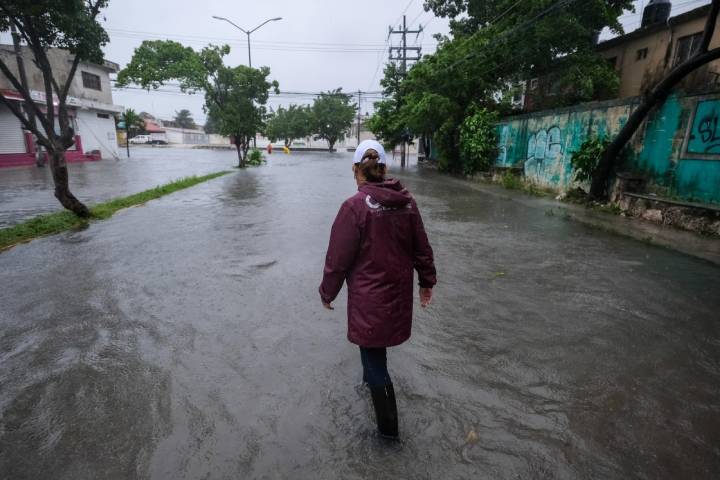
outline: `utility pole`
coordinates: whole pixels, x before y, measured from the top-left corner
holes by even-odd
[[[407,47],[407,34],[414,34],[419,35],[423,30],[422,25],[416,30],[409,30],[406,21],[406,16],[403,14],[403,20],[402,29],[397,30],[389,26],[389,35],[397,34],[402,36],[402,44],[399,48],[391,46],[389,50],[389,61],[402,61],[401,75],[405,76],[407,72],[407,61],[417,61],[421,59],[421,47]],[[406,167],[406,140],[404,137],[401,146],[401,168]],[[408,57],[408,51],[416,52],[414,57]],[[395,56],[392,54],[396,52]]]
[[[360,140],[361,118],[361,93],[362,93],[359,89],[357,93],[358,95],[358,107],[357,128],[357,141],[358,147],[360,144]]]

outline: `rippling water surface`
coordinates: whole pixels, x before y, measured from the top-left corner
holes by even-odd
[[[322,309],[316,292],[331,222],[342,200],[354,192],[348,154],[273,155],[269,166],[235,173],[121,213],[85,230],[37,240],[0,255],[0,478],[96,479],[299,478],[538,479],[717,478],[720,471],[720,269],[701,261],[586,228],[514,201],[506,194],[483,193],[444,176],[412,170],[400,175],[418,200],[436,254],[440,280],[432,309],[417,311],[412,340],[388,353],[398,397],[402,443],[390,445],[375,439],[370,399],[361,387],[359,352],[345,340],[344,292],[332,314]],[[231,152],[194,152],[197,172],[162,150],[146,178],[105,176],[103,167],[119,175],[118,165],[102,162],[71,171],[80,183],[79,169],[92,169],[101,184],[86,187],[114,195],[129,189],[140,190],[174,177],[224,168],[235,163]]]

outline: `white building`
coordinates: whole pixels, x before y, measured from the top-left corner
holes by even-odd
[[[76,144],[66,154],[67,161],[97,160],[101,158],[112,158],[118,156],[118,147],[116,138],[115,117],[124,111],[122,107],[113,104],[109,74],[119,70],[119,66],[115,63],[107,61],[100,65],[81,62],[70,87],[67,103],[73,127],[76,134]],[[0,167],[22,165],[35,163],[35,145],[29,132],[24,131],[20,122],[6,107],[0,104]],[[34,64],[32,51],[26,47],[22,47],[22,53],[29,85],[32,97],[41,107],[45,105],[45,98],[42,73]],[[69,52],[59,49],[50,49],[47,53],[56,77],[61,83],[67,78],[73,58]],[[0,45],[0,58],[18,79],[19,77],[15,53],[12,45]],[[20,103],[24,101],[5,76],[0,73],[0,93],[5,99]]]

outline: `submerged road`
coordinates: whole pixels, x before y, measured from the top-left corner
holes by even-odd
[[[273,155],[269,166],[235,173],[116,215],[81,231],[40,239],[0,254],[0,479],[221,479],[230,478],[363,479],[367,478],[460,479],[470,478],[521,479],[714,479],[720,472],[720,268],[686,256],[594,230],[513,200],[511,194],[486,193],[436,173],[410,170],[400,176],[415,195],[436,253],[439,282],[433,307],[416,313],[412,340],[388,353],[398,398],[402,443],[389,445],[375,438],[370,398],[360,386],[360,352],[345,340],[344,292],[331,313],[323,310],[316,292],[331,223],[342,200],[355,192],[348,154]]]

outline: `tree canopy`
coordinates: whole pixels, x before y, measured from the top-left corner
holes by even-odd
[[[321,94],[315,99],[312,107],[312,111],[315,139],[322,139],[327,141],[329,145],[329,149],[333,150],[335,143],[344,140],[348,131],[352,124],[357,110],[357,105],[351,103],[352,98],[350,95],[342,93],[342,89],[338,88]]]
[[[285,145],[289,147],[294,139],[303,138],[309,136],[313,133],[313,117],[312,110],[307,106],[290,105],[288,108],[279,107],[275,113],[271,115],[267,122],[265,134],[272,142],[282,139]]]
[[[198,128],[194,120],[190,111],[186,109],[182,109],[179,111],[177,111],[175,116],[174,121],[177,124],[178,128],[191,129]]]
[[[67,106],[67,98],[79,64],[84,61],[98,63],[103,61],[102,48],[110,39],[97,18],[100,12],[107,4],[107,0],[3,0],[0,4],[0,32],[11,31],[16,47],[23,41],[32,53],[33,61],[41,73],[44,87],[44,109],[39,106],[22,80],[22,59],[18,57],[19,75],[15,75],[8,65],[0,58],[0,71],[23,98],[23,111],[17,104],[0,96],[0,100],[47,151],[55,185],[55,196],[64,207],[83,217],[90,216],[89,209],[72,194],[69,188],[65,151],[74,144],[75,133],[72,127]],[[70,64],[63,68],[55,68],[48,53],[54,48],[63,49],[70,54]],[[57,98],[57,109],[53,99]]]
[[[553,96],[551,108],[614,94],[619,85],[617,75],[609,64],[600,57],[596,50],[597,35],[605,26],[621,34],[622,28],[618,20],[624,9],[633,9],[632,0],[500,0],[491,2],[484,0],[425,0],[425,9],[450,20],[451,36],[439,38],[439,47],[434,54],[425,56],[404,74],[391,64],[386,67],[382,84],[386,99],[376,105],[376,114],[370,122],[370,129],[388,144],[398,144],[406,130],[413,136],[425,139],[431,135],[435,138],[443,168],[459,172],[464,170],[460,145],[460,125],[479,108],[505,115],[513,108],[508,98],[530,78],[549,76],[551,85],[564,94]],[[483,162],[470,162],[471,165],[483,165]]]
[[[132,83],[148,88],[156,89],[171,80],[178,81],[182,91],[203,91],[205,95],[205,111],[213,120],[217,133],[232,137],[238,153],[239,166],[244,167],[251,139],[263,130],[267,115],[266,104],[271,90],[278,91],[278,82],[268,80],[270,70],[266,66],[258,69],[245,66],[230,67],[225,65],[223,59],[231,50],[228,46],[208,46],[198,52],[177,42],[156,40],[143,42],[135,51],[131,61],[118,75],[118,84],[122,86]]]

